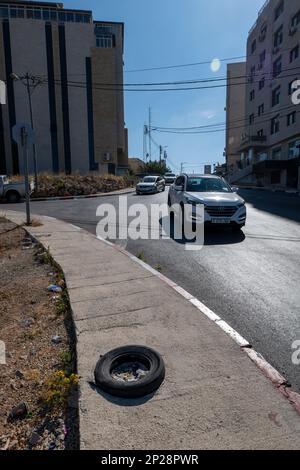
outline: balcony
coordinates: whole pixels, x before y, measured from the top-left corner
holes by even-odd
[[[244,151],[250,148],[262,149],[266,147],[267,147],[267,136],[260,136],[256,135],[250,136],[246,135],[242,140],[240,151]]]

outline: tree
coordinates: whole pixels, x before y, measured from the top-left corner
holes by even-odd
[[[145,172],[155,175],[163,175],[166,173],[171,172],[170,168],[168,167],[167,166],[165,161],[161,162],[157,161],[152,161],[145,164]]]

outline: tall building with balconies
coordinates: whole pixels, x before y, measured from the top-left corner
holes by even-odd
[[[241,155],[241,165],[244,170],[241,174],[248,175],[248,180],[260,185],[300,188],[300,106],[292,103],[293,85],[300,76],[300,7],[299,0],[268,0],[259,12],[257,21],[249,32],[247,45],[245,127],[241,136],[242,141],[240,149]]]
[[[65,9],[61,3],[26,1],[0,1],[0,79],[7,83],[7,104],[0,107],[0,173],[18,174],[23,172],[23,161],[17,144],[13,141],[11,130],[16,123],[30,122],[30,114],[27,94],[21,80],[15,79],[29,75],[36,145],[38,171],[62,172],[71,173],[77,172],[84,173],[92,172],[122,174],[128,166],[127,130],[124,126],[123,68],[124,24],[115,22],[94,21],[92,11]],[[30,170],[33,171],[33,161],[30,157]]]

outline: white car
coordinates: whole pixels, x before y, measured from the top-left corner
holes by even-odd
[[[165,181],[167,185],[172,184],[175,182],[176,176],[174,173],[166,173],[164,176]]]
[[[136,188],[136,192],[138,195],[141,194],[152,194],[157,193],[161,191],[165,191],[165,186],[166,184],[164,178],[161,176],[148,176],[144,177],[143,181],[137,184]]]
[[[245,226],[247,216],[245,202],[237,193],[238,188],[233,188],[221,177],[210,175],[191,175],[183,174],[176,178],[175,182],[170,188],[168,198],[168,203],[169,207],[174,206],[174,212],[179,211],[184,213],[184,204],[200,204],[204,205],[204,217],[205,224],[230,226],[234,229],[239,230]]]

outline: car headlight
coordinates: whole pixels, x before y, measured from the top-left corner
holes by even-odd
[[[203,202],[201,202],[201,201],[189,198],[187,198],[186,202],[187,204],[191,204],[196,205],[203,204]]]
[[[242,201],[244,202],[240,202],[238,205],[238,208],[240,208],[245,206],[245,201]]]

